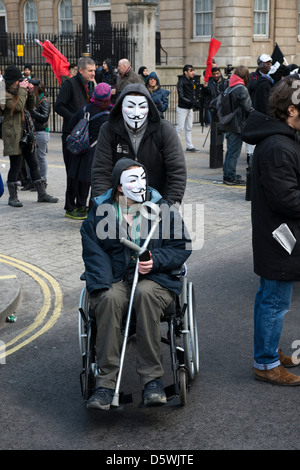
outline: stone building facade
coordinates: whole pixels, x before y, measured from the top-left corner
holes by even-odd
[[[162,65],[158,67],[162,77],[175,76],[185,63],[191,63],[198,69],[205,69],[210,38],[214,37],[221,42],[221,46],[215,58],[217,64],[223,67],[230,63],[234,65],[244,64],[255,69],[257,56],[263,53],[272,54],[276,42],[279,45],[288,63],[300,63],[300,22],[299,18],[300,0],[155,0],[151,1],[113,0],[0,0],[0,29],[10,32],[24,32],[53,33],[58,34],[62,31],[73,31],[82,21],[82,4],[88,1],[88,14],[89,24],[99,24],[103,21],[120,22],[126,23],[133,19],[140,18],[135,25],[131,24],[132,33],[137,37],[137,47],[139,51],[137,66],[150,63],[149,68],[153,68],[155,30],[161,31]]]

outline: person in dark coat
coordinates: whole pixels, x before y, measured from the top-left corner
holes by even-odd
[[[56,100],[55,107],[55,112],[63,117],[62,136],[62,148],[67,177],[67,183],[65,201],[65,205],[66,217],[82,220],[87,215],[81,209],[86,207],[86,202],[88,197],[90,186],[87,182],[79,181],[69,176],[69,169],[74,155],[67,149],[66,140],[70,132],[68,122],[76,112],[85,105],[88,104],[94,90],[95,63],[90,57],[81,57],[78,61],[78,71],[76,75],[63,82]]]
[[[285,355],[278,349],[284,317],[290,306],[294,281],[300,281],[300,143],[298,133],[300,129],[300,102],[294,99],[296,93],[298,97],[299,81],[289,77],[275,85],[270,94],[269,116],[254,110],[249,116],[242,133],[243,140],[256,146],[253,156],[252,177],[252,234],[254,270],[260,278],[260,286],[256,295],[254,311],[254,374],[257,379],[280,385],[300,385],[300,377],[286,371],[283,366],[290,367],[296,365],[295,359]],[[294,247],[289,253],[273,236],[273,232],[278,228],[285,223],[297,241]]]
[[[247,67],[243,66],[238,66],[230,77],[228,91],[230,90],[230,94],[232,109],[235,110],[235,114],[232,120],[228,124],[220,126],[224,133],[226,132],[227,147],[223,167],[223,182],[227,185],[245,185],[245,182],[240,175],[236,175],[236,167],[241,151],[243,143],[241,136],[241,132],[249,114],[253,109],[247,86],[249,82],[249,72]]]
[[[164,112],[168,109],[169,101],[168,97],[171,92],[162,88],[161,87],[160,82],[158,77],[155,72],[151,72],[147,77],[146,82],[146,86],[162,118]]]
[[[191,254],[191,242],[178,211],[170,206],[155,189],[147,186],[147,169],[140,163],[128,158],[123,158],[117,161],[111,176],[111,188],[103,194],[95,198],[93,206],[81,229],[86,286],[90,296],[90,310],[95,315],[97,328],[96,341],[96,353],[99,370],[96,379],[96,389],[86,405],[90,408],[108,410],[112,400],[119,368],[122,339],[121,329],[122,319],[127,312],[132,283],[133,273],[138,262],[139,277],[133,302],[133,307],[136,315],[137,370],[143,389],[143,400],[145,405],[159,405],[167,402],[162,380],[164,372],[161,357],[161,318],[174,297],[181,293],[181,280],[172,275],[172,270],[180,267]],[[152,222],[148,217],[141,216],[144,201],[150,201],[162,214],[157,235],[152,238],[148,246],[149,259],[145,261],[138,260],[135,252],[120,242],[120,238],[124,237],[142,247]],[[104,226],[109,228],[101,231]]]
[[[128,59],[124,58],[125,59],[120,59],[118,63],[118,72],[116,86],[117,99],[127,85],[133,83],[143,83],[144,85],[144,81],[139,74],[136,73],[133,69]]]
[[[270,91],[274,83],[274,79],[270,73],[272,66],[272,57],[266,54],[261,54],[257,60],[257,68],[255,72],[251,72],[249,76],[249,82],[248,89],[251,99],[253,108],[261,113],[268,114],[269,101],[269,97]],[[247,159],[249,176],[251,177],[251,172],[252,158],[254,150],[254,146],[247,144],[246,147]]]
[[[129,84],[123,91],[110,114],[108,121],[101,127],[92,168],[92,195],[97,196],[109,189],[112,170],[116,161],[125,156],[140,162],[147,168],[149,185],[158,190],[166,200],[172,204],[181,203],[186,188],[186,167],[183,149],[175,130],[171,123],[166,120],[160,118],[158,111],[147,89],[143,83]]]
[[[111,66],[111,62],[109,59],[105,59],[102,64],[102,68],[98,73],[96,69],[95,79],[97,84],[105,82],[111,86],[111,100],[114,105],[116,98],[116,82],[117,76],[112,65]]]
[[[148,68],[145,66],[141,66],[138,71],[138,76],[139,74],[146,85],[148,74]]]
[[[199,152],[194,146],[192,142],[193,114],[193,108],[198,108],[199,106],[195,94],[195,84],[194,80],[195,70],[193,65],[187,64],[183,67],[183,75],[179,78],[177,83],[178,101],[178,105],[176,110],[177,114],[177,123],[176,130],[179,137],[184,129],[185,133],[185,137],[186,149],[187,152]]]
[[[50,138],[48,123],[51,108],[45,86],[43,82],[39,81],[39,84],[35,86],[36,100],[36,106],[31,112],[31,116],[33,120],[37,145],[36,152],[37,158],[39,165],[41,178],[47,186],[47,172],[48,168],[47,159],[47,148]],[[34,188],[29,169],[27,167],[27,175],[28,179],[26,185],[21,189],[24,191]]]
[[[224,78],[221,73],[220,69],[218,67],[214,67],[211,69],[212,75],[211,79],[207,82],[204,82],[203,91],[204,96],[207,97],[207,98],[209,102],[213,99],[215,98],[228,87],[229,83],[228,79]]]
[[[69,177],[91,184],[91,171],[97,140],[101,126],[108,120],[109,114],[113,107],[113,105],[110,100],[111,98],[111,87],[106,83],[99,83],[96,87],[89,103],[74,114],[69,123],[70,132],[84,116],[85,112],[90,113],[90,118],[94,118],[89,123],[90,149],[85,153],[74,156],[70,164],[69,171]],[[91,204],[91,201],[88,205],[88,208]]]

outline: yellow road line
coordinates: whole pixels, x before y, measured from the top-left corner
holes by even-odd
[[[0,280],[6,279],[10,279],[18,277],[15,275],[2,275],[1,277],[0,275]]]
[[[58,319],[62,308],[62,292],[56,280],[46,272],[35,266],[17,259],[1,254],[0,255],[0,262],[7,264],[21,270],[32,277],[40,286],[44,295],[44,303],[42,307],[31,325],[13,339],[4,345],[0,350],[4,348],[6,349],[5,353],[0,354],[0,358],[7,356],[18,350],[49,330],[51,329]],[[7,350],[7,347],[12,345],[24,337],[29,335],[44,322],[51,308],[51,292],[46,282],[41,277],[41,276],[48,281],[51,286],[55,296],[54,305],[51,316],[42,328],[41,328],[34,334],[13,348]]]
[[[48,167],[57,168],[65,169],[65,166],[64,165],[54,164],[48,164]],[[9,165],[9,160],[0,159],[0,163],[8,163]]]

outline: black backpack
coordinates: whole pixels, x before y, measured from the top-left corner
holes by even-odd
[[[208,108],[211,114],[212,120],[220,125],[225,125],[231,122],[237,110],[232,110],[231,96],[230,95],[233,89],[240,86],[245,86],[243,85],[237,85],[233,87],[228,87],[224,92],[220,92],[217,97],[212,100]]]

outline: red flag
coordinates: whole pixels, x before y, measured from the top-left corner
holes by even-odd
[[[209,47],[208,56],[206,63],[207,66],[204,79],[205,82],[208,82],[210,76],[212,76],[211,70],[212,66],[212,60],[215,55],[217,52],[221,44],[221,42],[213,38],[212,37],[210,43]]]
[[[45,40],[44,43],[38,40],[35,41],[43,48],[42,55],[46,60],[46,62],[50,64],[57,79],[60,85],[61,83],[61,76],[69,76],[69,63],[64,55],[60,53],[60,52],[49,40]]]

